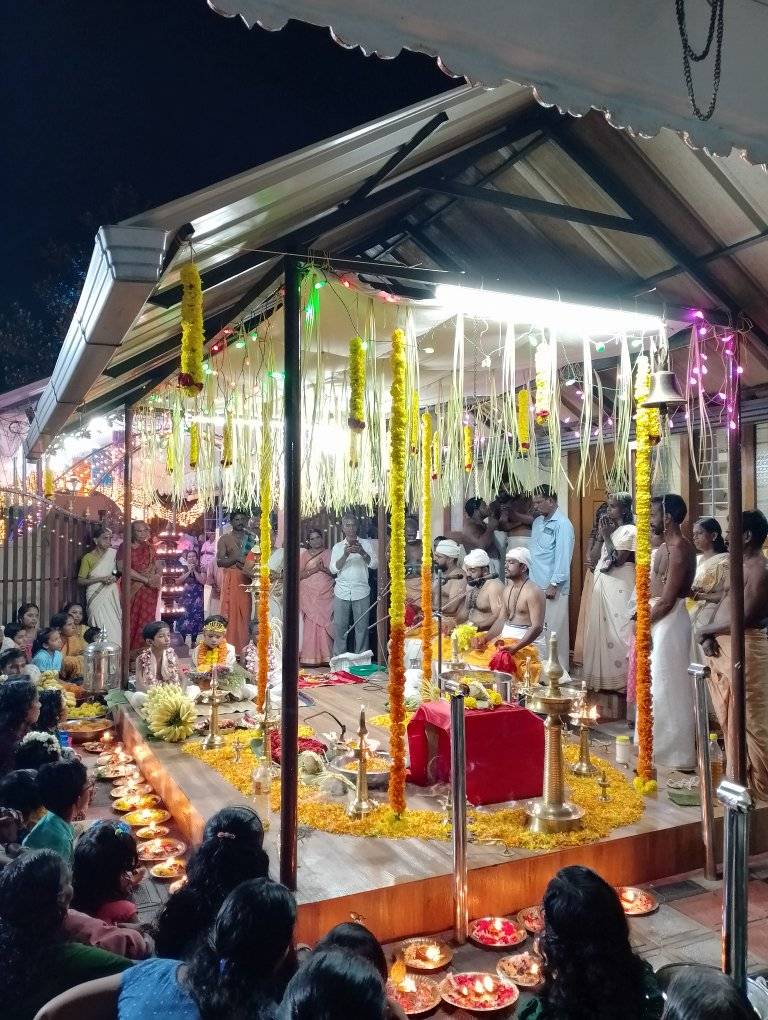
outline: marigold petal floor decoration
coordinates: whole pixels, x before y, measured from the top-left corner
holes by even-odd
[[[475,842],[531,851],[549,851],[595,841],[606,837],[615,829],[632,824],[642,817],[644,807],[642,795],[636,792],[623,773],[604,760],[596,758],[597,766],[607,774],[609,802],[600,802],[600,791],[594,779],[569,775],[570,799],[585,809],[584,826],[580,831],[555,834],[531,833],[525,826],[525,813],[522,806],[469,812],[469,838]],[[330,800],[314,788],[299,784],[298,824],[318,830],[340,835],[431,839],[447,841],[451,835],[445,813],[436,805],[435,810],[409,809],[398,819],[385,802],[361,819],[348,818],[346,798]],[[252,793],[251,774],[257,760],[248,746],[249,731],[224,735],[225,744],[220,748],[206,752],[199,741],[186,741],[181,749],[214,770],[246,797]],[[276,813],[280,804],[280,783],[276,780],[272,784],[271,807]],[[579,749],[567,745],[564,749],[566,762],[576,762]],[[232,744],[238,738],[247,745],[241,752],[239,761],[234,760]]]

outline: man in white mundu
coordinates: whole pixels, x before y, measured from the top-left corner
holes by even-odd
[[[510,548],[505,557],[505,571],[508,582],[504,590],[502,606],[496,621],[486,633],[477,637],[472,644],[480,651],[498,637],[513,639],[515,643],[509,648],[513,654],[532,644],[536,644],[541,661],[546,661],[538,641],[543,631],[545,614],[545,598],[543,592],[529,577],[531,559],[529,549],[522,547]]]
[[[569,666],[569,601],[570,569],[575,540],[574,527],[559,507],[557,493],[546,486],[540,486],[534,491],[533,502],[534,519],[532,523],[530,548],[531,558],[530,577],[544,593],[546,599],[544,631],[541,641],[547,650],[550,636],[554,631],[558,637],[558,652],[561,666],[567,673]],[[542,661],[548,660],[548,652],[542,656]]]
[[[691,772],[695,767],[694,692],[688,672],[691,634],[691,625],[686,603],[696,571],[696,555],[692,544],[682,535],[680,527],[687,514],[687,506],[682,497],[673,493],[651,499],[651,529],[657,535],[663,535],[664,542],[654,559],[653,569],[661,583],[661,594],[651,601],[651,628],[652,648],[650,657],[653,712],[654,761],[659,766]]]

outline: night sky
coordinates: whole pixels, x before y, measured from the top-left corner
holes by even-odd
[[[83,224],[84,212],[100,216],[116,186],[132,187],[139,204],[119,210],[122,218],[180,196],[305,145],[457,85],[426,57],[406,52],[395,60],[380,60],[338,47],[326,32],[296,23],[278,34],[248,28],[238,19],[226,19],[210,11],[204,0],[5,0],[0,59],[3,86],[0,237],[0,309],[14,301],[38,313],[35,285],[47,270],[42,252],[51,239],[92,249],[93,228]]]

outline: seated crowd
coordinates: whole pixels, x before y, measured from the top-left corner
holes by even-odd
[[[387,960],[382,946],[363,924],[339,923],[311,949],[295,944],[296,900],[291,892],[270,878],[259,815],[247,807],[224,808],[209,820],[202,840],[189,861],[186,885],[171,895],[153,922],[138,926],[134,892],[144,873],[138,866],[136,838],[125,823],[96,821],[72,844],[50,827],[33,849],[8,846],[0,881],[0,995],[6,1020],[135,1020],[154,1014],[169,1020],[402,1020],[403,1011],[386,997]],[[560,870],[550,882],[543,900],[545,927],[540,939],[544,982],[539,993],[519,1010],[521,1020],[723,1020],[754,1017],[728,978],[700,967],[683,968],[670,985],[666,1003],[652,970],[632,949],[627,921],[615,890],[594,872],[578,865]],[[31,770],[15,771],[0,782],[0,803],[17,805],[0,812],[0,839],[10,845],[20,838],[55,795],[55,808],[46,810],[71,827],[76,810],[88,800],[70,763],[45,764],[36,778]]]
[[[87,819],[94,785],[84,764],[58,732],[67,712],[68,685],[82,677],[82,651],[88,638],[80,607],[68,606],[40,631],[37,607],[23,605],[17,624],[5,628],[7,647],[0,655],[0,990],[4,1020],[139,1020],[154,1013],[168,1020],[403,1020],[400,1008],[386,997],[387,958],[375,936],[359,923],[340,923],[312,948],[295,944],[296,900],[291,892],[270,878],[262,824],[256,812],[246,807],[223,808],[208,821],[200,844],[191,855],[184,886],[172,893],[152,922],[140,924],[135,896],[146,875],[139,862],[136,836],[125,822]],[[520,1020],[672,1020],[737,1018],[754,1016],[727,978],[699,967],[682,969],[670,986],[666,1003],[652,970],[632,949],[627,919],[614,889],[590,869],[577,866],[561,869],[550,882],[543,900],[545,927],[539,942],[544,980],[539,993],[519,1009]],[[145,627],[145,648],[137,664],[137,686],[181,680],[166,625],[158,622]],[[235,651],[225,640],[226,619],[207,617],[192,659],[197,673],[235,663]],[[256,649],[254,635],[240,655],[247,671]],[[57,672],[59,683],[45,688],[42,677]]]

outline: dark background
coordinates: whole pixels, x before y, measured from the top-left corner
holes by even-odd
[[[274,34],[213,13],[203,0],[3,0],[0,39],[2,154],[0,161],[0,365],[0,391],[49,375],[72,313],[99,224],[117,221],[457,85],[428,58],[405,51],[393,61],[369,57],[334,43],[327,31],[294,22]]]

